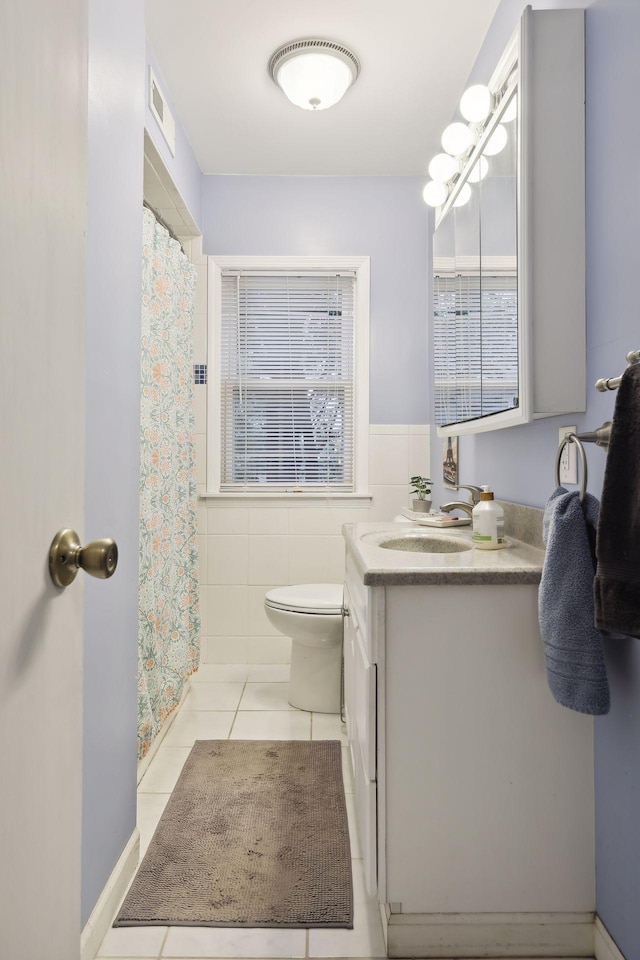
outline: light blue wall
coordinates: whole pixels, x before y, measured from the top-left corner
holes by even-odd
[[[582,429],[594,428],[612,417],[615,395],[597,393],[592,386],[598,377],[618,375],[624,367],[627,350],[640,348],[640,330],[637,276],[640,259],[640,126],[637,122],[637,98],[640,87],[640,5],[637,0],[597,0],[577,6],[586,6],[586,106],[587,356],[588,408],[586,414],[545,420],[526,426],[460,439],[461,482],[491,483],[499,496],[542,507],[554,484],[553,467],[560,425],[574,422]],[[640,640],[607,642],[606,651],[612,702],[611,714],[595,721],[597,911],[627,960],[640,959],[640,664]],[[503,0],[471,76],[472,82],[486,81],[525,4],[519,0]],[[598,497],[601,491],[605,460],[602,450],[588,446],[589,488]],[[576,6],[559,1],[532,6]],[[434,444],[434,458],[440,447]]]
[[[89,7],[89,62],[86,401],[86,510],[83,540],[106,536],[115,537],[121,556],[114,577],[106,582],[85,577],[84,732],[82,891],[82,925],[88,918],[136,824],[136,784],[139,418],[142,194],[145,50],[143,0],[91,0]]]
[[[147,45],[146,56],[145,87],[148,91],[149,77],[149,65],[153,70],[157,81],[175,120],[175,156],[172,155],[162,132],[149,106],[149,98],[145,96],[145,126],[169,173],[182,198],[198,226],[202,228],[202,192],[203,176],[190,144],[181,125],[169,92],[157,63]]]
[[[370,384],[370,423],[424,423],[429,421],[430,404],[427,374],[427,313],[428,305],[431,216],[421,198],[424,179],[412,177],[293,177],[205,176],[203,198],[203,249],[206,254],[283,255],[369,255],[371,259]]]

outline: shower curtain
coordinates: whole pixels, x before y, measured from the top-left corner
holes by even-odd
[[[146,208],[143,220],[141,456],[140,475],[140,572],[138,660],[138,758],[144,757],[161,726],[179,702],[185,681],[198,668],[200,621],[199,613],[192,358],[192,328],[196,271],[179,246]]]

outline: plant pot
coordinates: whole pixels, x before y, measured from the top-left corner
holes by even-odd
[[[415,512],[427,513],[431,510],[431,506],[432,502],[430,499],[412,499],[412,510]]]

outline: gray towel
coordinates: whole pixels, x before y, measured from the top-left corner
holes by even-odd
[[[582,506],[577,492],[568,492],[561,486],[552,493],[546,506],[543,524],[543,537],[547,548],[539,592],[539,622],[544,645],[548,684],[556,701],[569,708],[585,714],[598,715],[608,713],[610,704],[609,691],[601,633],[594,625],[593,585],[595,572],[593,548],[599,505],[593,496],[586,494]]]
[[[625,370],[616,398],[610,445],[606,462],[600,515],[597,532],[597,573],[594,585],[596,626],[610,634],[621,634],[640,637],[640,364],[634,364]]]

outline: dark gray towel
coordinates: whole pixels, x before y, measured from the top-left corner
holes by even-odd
[[[543,538],[546,544],[546,554],[539,591],[539,622],[544,645],[548,684],[556,701],[569,708],[585,714],[598,715],[608,713],[610,704],[609,691],[601,633],[594,625],[593,586],[595,567],[592,543],[598,516],[598,501],[587,493],[581,506],[577,492],[568,492],[561,486],[552,493],[546,506],[543,524]]]
[[[595,625],[606,632],[640,637],[640,363],[626,368],[616,398],[610,445],[606,463],[599,521],[597,531],[597,573],[594,585],[595,611]]]

